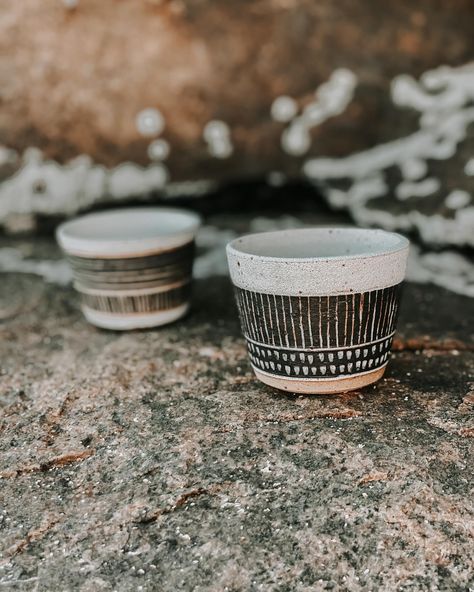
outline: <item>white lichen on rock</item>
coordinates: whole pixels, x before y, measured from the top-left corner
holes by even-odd
[[[290,121],[296,116],[298,109],[298,105],[296,101],[291,97],[283,95],[276,98],[273,102],[271,106],[271,113],[272,117],[275,121],[285,123]]]
[[[203,132],[203,139],[207,142],[209,154],[214,157],[220,159],[225,159],[231,156],[233,152],[233,147],[231,139],[231,134],[229,126],[224,121],[218,120],[210,120],[205,126]]]
[[[456,189],[451,191],[447,197],[446,196],[445,205],[449,208],[455,210],[459,209],[464,208],[470,204],[471,200],[471,195],[467,191],[463,190]],[[473,230],[474,233],[474,227]]]
[[[439,286],[456,293],[472,297],[474,297],[474,265],[468,258],[452,250],[439,253],[430,252],[428,253],[422,253],[418,247],[411,245],[407,271],[407,280],[417,283],[432,283]]]
[[[420,212],[415,205],[407,211],[398,213],[386,208],[374,207],[371,201],[391,194],[386,174],[387,168],[398,167],[403,179],[394,191],[395,197],[405,201],[412,197],[428,197],[442,189],[440,181],[435,178],[422,179],[428,171],[427,160],[446,160],[454,156],[460,143],[466,139],[468,128],[474,121],[474,64],[456,68],[442,67],[425,73],[419,82],[407,75],[398,76],[392,83],[392,99],[397,106],[415,109],[420,112],[419,129],[410,135],[343,158],[317,158],[307,160],[303,168],[305,174],[311,179],[324,185],[329,202],[335,207],[348,209],[357,223],[364,225],[378,225],[387,229],[416,230],[425,242],[433,244],[474,245],[474,207],[470,206],[456,211],[455,216],[446,218],[437,213],[427,214]],[[336,188],[332,186],[335,180],[350,181],[347,189]],[[469,162],[465,167],[465,173],[470,174]]]
[[[170,150],[169,143],[165,140],[160,138],[151,142],[148,147],[147,152],[150,160],[159,161],[165,160],[169,156]]]
[[[400,162],[400,169],[402,176],[405,180],[418,180],[426,176],[428,169],[426,161],[415,158]]]
[[[79,3],[79,0],[62,0],[64,7],[71,10],[77,8]]]
[[[474,173],[474,158],[465,158],[466,146],[459,150],[460,142],[473,139],[468,134],[468,126],[474,122],[474,64],[456,68],[442,67],[424,74],[419,82],[405,75],[395,78],[392,85],[392,99],[396,107],[416,109],[419,113],[419,129],[408,135],[342,158],[313,158],[304,162],[303,173],[320,185],[331,206],[348,209],[356,223],[408,231],[415,230],[425,242],[444,245],[474,245],[474,206],[466,194],[473,195],[466,183]],[[131,198],[146,199],[154,192],[164,198],[184,194],[200,195],[216,183],[211,178],[177,183],[172,181],[164,162],[171,148],[165,139],[156,137],[164,128],[164,118],[156,108],[147,108],[138,113],[136,121],[139,133],[149,138],[148,155],[152,162],[147,167],[126,161],[112,169],[96,163],[84,154],[64,164],[49,160],[37,149],[31,148],[20,154],[7,147],[0,148],[0,160],[6,175],[0,186],[0,224],[12,229],[34,229],[35,215],[71,215],[101,203],[111,203]],[[300,110],[295,99],[284,94],[276,98],[270,109],[274,120],[286,120],[281,139],[284,151],[291,156],[301,156],[311,149],[311,130],[331,117],[339,116],[351,103],[357,83],[356,75],[347,69],[338,69],[316,90],[314,99]],[[235,153],[230,126],[222,120],[212,119],[204,127],[202,134],[211,158],[226,159]],[[464,192],[461,199],[447,183],[446,172],[432,169],[437,162],[453,158],[448,167],[459,166],[460,179],[454,190]],[[375,201],[390,195],[404,203],[393,207],[385,200]],[[269,173],[270,183],[281,184],[282,177]],[[280,173],[286,174],[284,163]]]
[[[289,97],[281,97],[272,104],[272,117],[278,121],[291,121],[288,127],[283,131],[281,139],[282,148],[288,155],[299,156],[306,154],[311,146],[311,129],[321,124],[328,119],[342,113],[352,100],[357,81],[355,74],[349,70],[340,68],[334,71],[329,80],[318,88],[315,93],[315,99],[305,106],[301,115],[296,116],[297,111],[295,107],[293,118],[277,119],[275,112],[283,111],[283,108],[276,110],[276,101],[285,99],[285,108],[288,116],[290,111],[288,101]]]
[[[167,182],[168,174],[166,167],[160,164],[154,164],[147,167],[140,167],[131,163],[124,163],[109,172],[107,177],[106,194],[112,195],[117,199],[127,198],[128,196],[136,194],[144,195],[149,194],[154,190],[164,188]]]
[[[26,150],[21,159],[22,165],[15,174],[5,180],[0,186],[0,219],[7,227],[21,216],[30,215],[71,215],[87,209],[96,204],[118,201],[130,198],[145,198],[158,189],[164,198],[173,196],[177,193],[181,195],[200,195],[214,186],[207,181],[187,183],[170,183],[168,170],[161,162],[154,162],[144,167],[130,162],[126,162],[113,168],[95,164],[88,156],[82,155],[64,165],[45,159],[39,150],[31,148]]]
[[[68,285],[72,280],[72,271],[67,261],[63,259],[55,260],[41,260],[29,258],[24,256],[20,249],[7,247],[9,248],[0,248],[0,272],[11,272],[32,274],[40,276],[47,282],[62,285]]]
[[[150,137],[159,135],[163,130],[165,126],[165,121],[161,112],[155,108],[148,108],[139,112],[136,117],[136,124],[138,132],[143,136]]]
[[[405,181],[402,182],[396,187],[395,192],[396,197],[400,200],[406,200],[412,197],[426,197],[434,193],[440,189],[440,183],[438,179],[432,178],[427,178],[419,182]]]
[[[464,171],[467,176],[474,176],[474,158],[470,158],[472,159],[469,159],[464,168]]]

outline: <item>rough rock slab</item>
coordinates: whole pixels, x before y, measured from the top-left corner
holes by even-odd
[[[474,360],[472,334],[473,301],[436,287],[407,285],[397,348],[386,377],[374,387],[337,397],[293,397],[265,387],[253,379],[240,334],[228,279],[216,278],[196,282],[194,311],[186,320],[164,329],[120,334],[95,330],[82,320],[73,289],[47,285],[39,277],[9,273],[1,276],[0,366],[0,456],[1,542],[0,585],[9,590],[154,591],[198,590],[207,591],[270,590],[303,592],[325,590],[468,590],[474,585],[472,547],[474,533],[473,474]]]

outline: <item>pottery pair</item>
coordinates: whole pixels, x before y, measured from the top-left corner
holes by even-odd
[[[374,382],[382,376],[387,365],[398,314],[401,284],[404,279],[409,241],[400,235],[379,230],[322,227],[252,234],[232,241],[226,249],[243,333],[247,342],[249,357],[256,376],[268,385],[291,392],[324,394],[355,389]],[[117,210],[84,216],[59,227],[57,237],[73,268],[75,288],[81,293],[83,314],[92,324],[109,329],[130,329],[162,325],[181,318],[189,309],[194,243],[200,220],[195,213],[169,208],[142,208]]]

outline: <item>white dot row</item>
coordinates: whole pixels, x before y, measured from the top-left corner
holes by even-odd
[[[338,360],[350,362],[352,360],[362,358],[367,358],[369,354],[374,355],[388,349],[392,338],[388,338],[378,344],[361,348],[340,350],[336,352],[322,352],[314,353],[300,352],[282,352],[276,349],[274,350],[248,342],[249,351],[253,354],[261,358],[274,359],[277,361],[288,362],[286,361],[294,362],[298,361],[302,363],[312,365],[314,361],[327,362],[331,363]]]
[[[250,354],[250,358],[253,365],[263,370],[282,373],[284,372],[288,375],[305,376],[350,374],[375,368],[385,363],[388,359],[390,352],[388,351],[382,355],[368,360],[359,360],[354,363],[342,364],[338,365],[334,364],[317,366],[304,366],[297,365],[291,366],[287,364],[277,363],[273,361],[263,360]]]

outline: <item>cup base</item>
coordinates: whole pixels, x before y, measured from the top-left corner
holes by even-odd
[[[254,368],[253,369],[256,376],[260,381],[270,386],[290,393],[323,395],[332,394],[338,394],[353,390],[357,390],[373,383],[379,380],[385,372],[386,365],[372,371],[357,375],[334,379],[298,379],[275,376]]]
[[[94,310],[84,305],[81,308],[86,320],[90,323],[100,328],[115,330],[127,330],[149,328],[165,325],[173,322],[184,316],[189,310],[189,303],[186,303],[169,310],[137,314],[125,314],[111,313]]]

